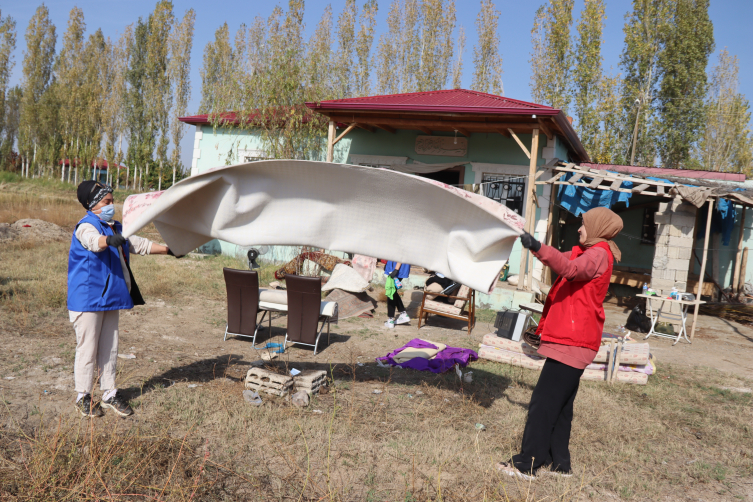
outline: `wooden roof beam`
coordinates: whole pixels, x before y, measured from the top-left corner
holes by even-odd
[[[554,135],[551,130],[546,123],[544,119],[539,118],[538,121],[540,127],[549,140],[553,140],[554,139]]]
[[[395,134],[396,130],[396,129],[386,125],[380,124],[375,123],[374,126],[390,133]]]
[[[360,128],[368,131],[373,133],[374,131],[375,133],[375,127],[371,126],[367,124],[358,123],[355,125]]]
[[[507,130],[503,129],[497,129],[496,132],[508,138],[512,137],[511,136],[509,132]]]
[[[425,127],[434,130],[440,129],[459,130],[462,128],[469,132],[477,132],[481,131],[490,132],[495,132],[500,129],[531,130],[535,127],[539,127],[538,124],[507,122],[456,121],[450,120],[403,119],[384,117],[353,116],[332,117],[332,120],[341,123],[355,123],[373,125],[379,127],[386,125],[398,129],[417,129],[420,127]]]
[[[529,160],[531,158],[531,154],[530,152],[518,137],[513,130],[508,128],[508,130],[511,135],[518,144],[523,151]]]
[[[332,144],[336,144],[343,138],[353,129],[357,126],[357,123],[352,123],[338,136],[335,138]]]
[[[418,129],[428,135],[433,135],[433,131],[429,128],[424,126],[418,126]]]
[[[457,127],[456,130],[466,137],[470,137],[470,131],[469,133],[467,129],[461,127]]]

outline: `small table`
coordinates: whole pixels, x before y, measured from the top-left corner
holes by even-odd
[[[665,297],[642,294],[638,294],[636,297],[645,298],[652,324],[649,332],[644,339],[648,339],[652,335],[666,338],[675,339],[674,346],[683,336],[688,343],[692,343],[687,336],[686,322],[688,308],[692,305],[699,305],[707,302],[699,300],[676,300]],[[682,326],[677,336],[656,332],[654,328],[660,317],[663,317],[675,321],[679,321]],[[674,303],[682,305],[681,314],[676,314],[663,312],[665,303]],[[658,310],[654,312],[651,300],[662,302]]]
[[[525,303],[521,304],[518,304],[519,309],[529,311],[533,313],[543,314],[544,305],[536,303]],[[538,322],[535,321],[531,315],[529,318],[529,322],[531,322],[538,327]]]

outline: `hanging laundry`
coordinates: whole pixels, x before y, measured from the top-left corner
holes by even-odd
[[[624,202],[628,206],[632,193],[621,192],[617,191],[593,189],[584,186],[564,185],[560,185],[557,195],[561,206],[569,212],[577,216],[587,211],[596,207],[603,207],[610,208],[619,202]],[[633,182],[623,181],[620,187],[628,189],[633,188]],[[572,177],[574,173],[569,173],[562,177],[562,181],[565,181]],[[594,178],[597,175],[587,175],[584,179]]]

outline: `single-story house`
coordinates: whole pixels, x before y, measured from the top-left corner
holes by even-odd
[[[470,90],[445,90],[325,101],[306,104],[310,109],[327,117],[330,124],[329,151],[319,159],[358,165],[393,168],[483,193],[523,215],[528,201],[530,157],[540,166],[554,159],[587,162],[589,158],[569,120],[560,109]],[[220,127],[213,127],[207,114],[180,118],[184,122],[196,126],[192,175],[225,163],[229,157],[233,163],[266,158],[258,133],[234,127],[231,119]],[[549,212],[550,186],[540,186],[537,191],[539,206],[536,210],[536,234],[544,240]],[[510,274],[518,274],[522,247],[517,243],[510,260]],[[512,293],[505,293],[505,300],[480,298],[481,304],[512,306]],[[541,279],[542,268],[539,263],[534,269],[534,276]],[[535,138],[536,150],[531,154],[534,130],[540,132]]]

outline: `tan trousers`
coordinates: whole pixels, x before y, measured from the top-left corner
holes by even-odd
[[[118,334],[119,310],[112,311],[90,312],[83,312],[77,315],[73,322],[77,342],[74,367],[75,390],[80,393],[91,393],[95,376],[100,379],[100,389],[105,390],[116,389],[115,383],[118,348]]]

